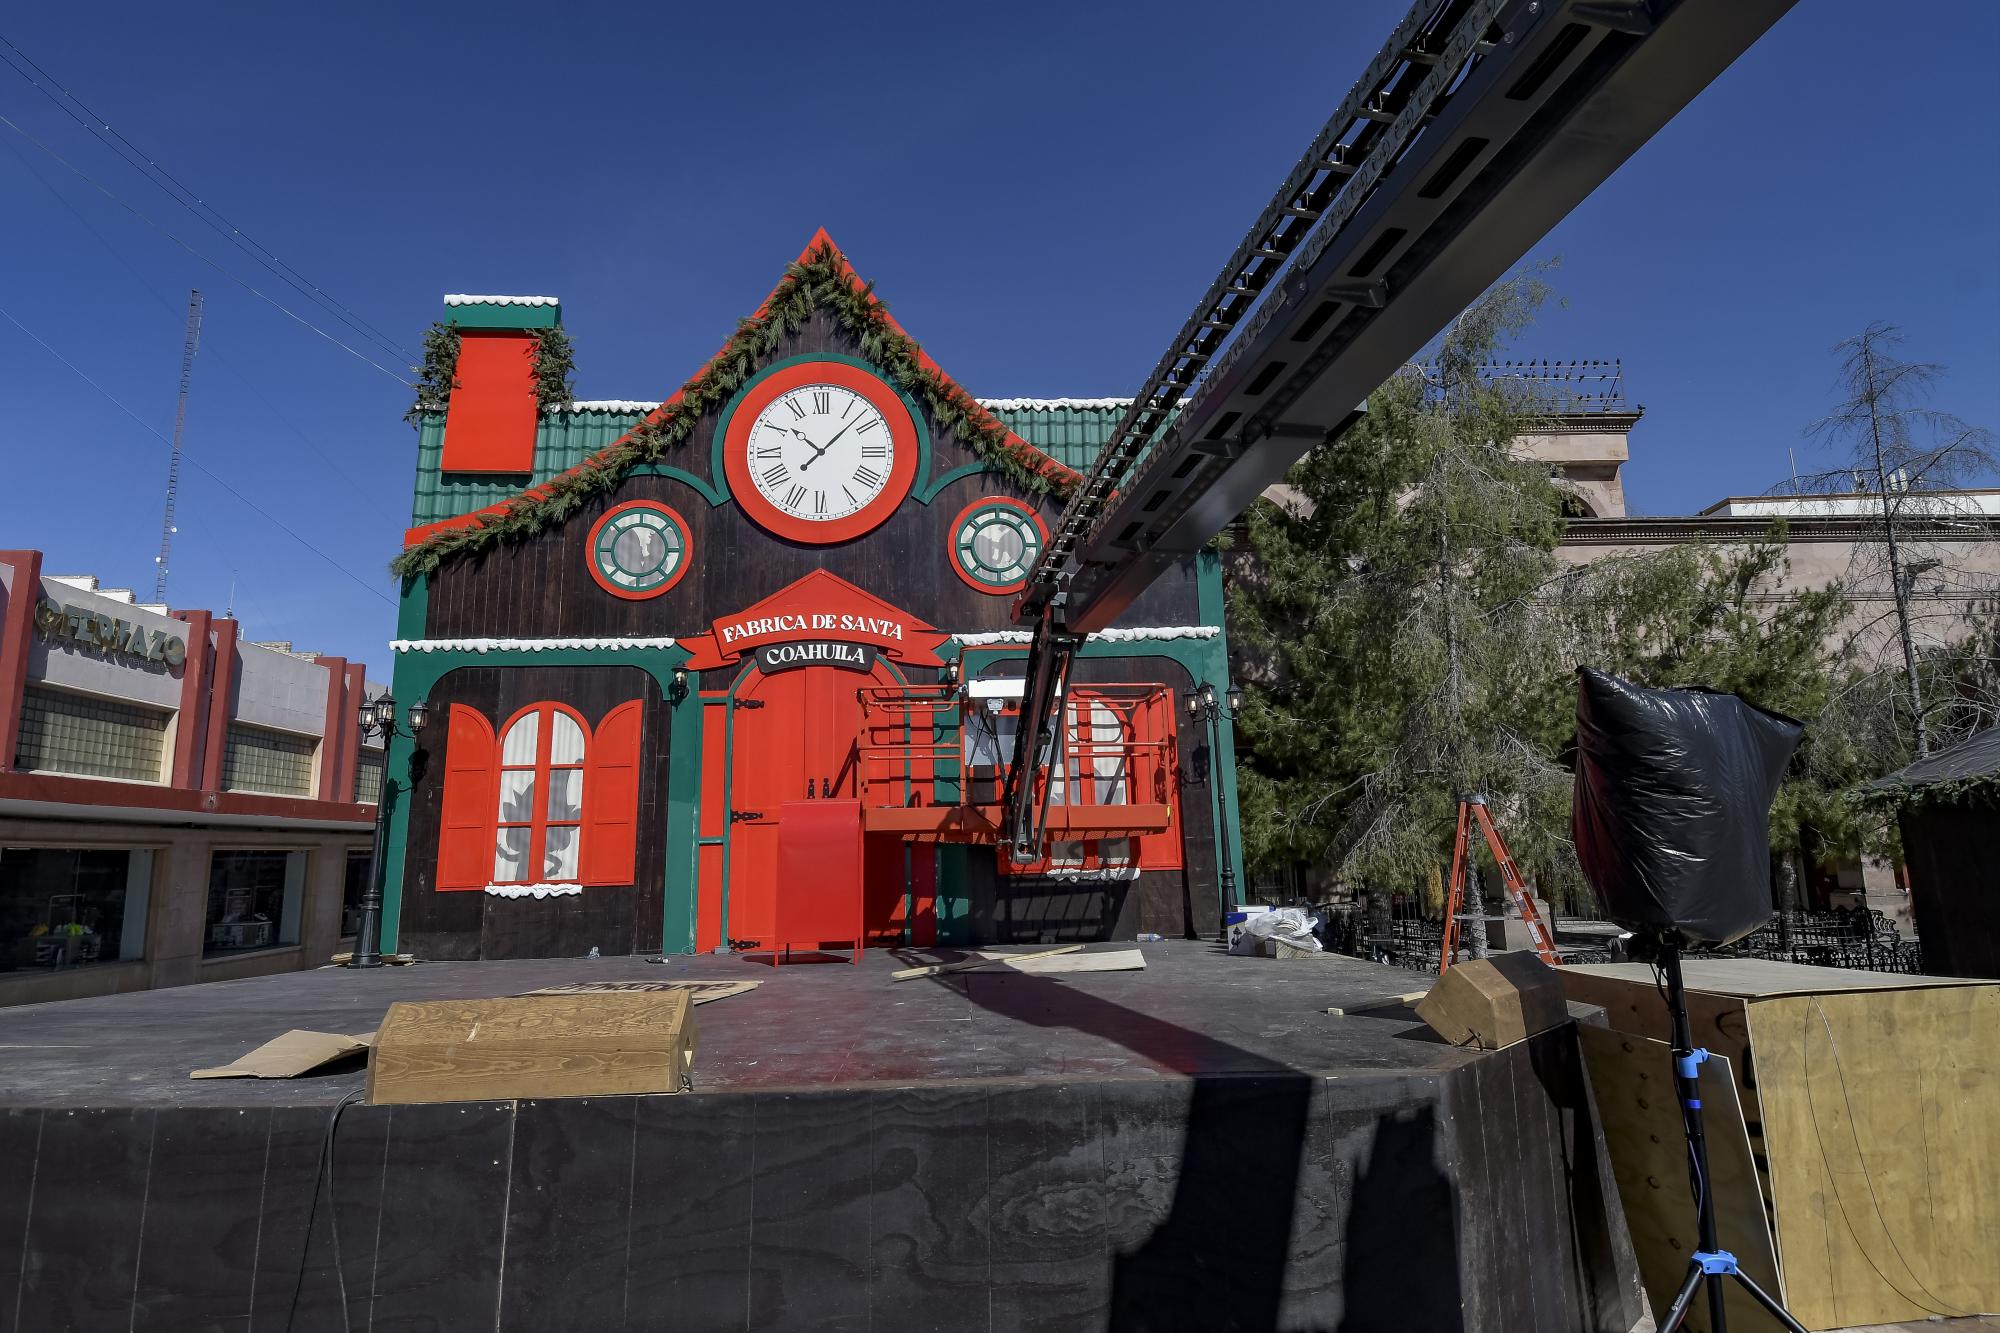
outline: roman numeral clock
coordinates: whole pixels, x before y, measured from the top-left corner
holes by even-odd
[[[820,546],[852,540],[881,525],[909,493],[918,465],[917,430],[909,408],[893,387],[870,369],[844,361],[808,359],[779,366],[749,386],[730,411],[722,443],[724,471],[736,502],[755,523],[782,538]]]

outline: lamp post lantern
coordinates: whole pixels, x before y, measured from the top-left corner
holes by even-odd
[[[346,966],[352,968],[381,967],[380,943],[387,820],[395,788],[387,762],[387,749],[394,736],[401,735],[414,739],[423,729],[428,715],[428,703],[420,699],[407,707],[407,731],[398,726],[396,714],[397,704],[391,692],[360,704],[358,719],[363,738],[379,737],[384,749],[383,777],[377,800],[369,879],[362,898],[354,948]]]

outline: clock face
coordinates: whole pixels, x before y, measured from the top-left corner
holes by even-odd
[[[860,513],[884,494],[895,468],[897,446],[893,432],[880,409],[859,391],[836,383],[810,382],[780,394],[755,415],[748,437],[749,472],[756,491],[784,515],[808,523],[836,522]]]
[[[654,501],[631,501],[608,510],[592,528],[588,543],[591,575],[600,586],[619,597],[634,600],[660,595],[677,583],[688,567],[691,544],[686,521],[672,508]]]
[[[726,410],[715,448],[731,497],[748,518],[779,537],[804,544],[828,545],[857,539],[885,522],[909,494],[928,444],[909,402],[872,368],[850,359],[828,356],[784,361],[755,377]]]

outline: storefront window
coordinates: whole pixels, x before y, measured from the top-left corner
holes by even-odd
[[[224,789],[298,796],[311,796],[313,760],[317,742],[315,738],[232,722],[228,729],[222,774]]]
[[[154,782],[162,780],[166,731],[171,713],[118,701],[30,685],[24,691],[19,736],[14,761],[16,768]]]
[[[212,955],[298,943],[305,870],[305,852],[276,850],[219,851],[212,856],[204,953]]]
[[[143,958],[152,859],[150,850],[0,847],[0,972],[40,971]]]
[[[346,861],[342,908],[341,936],[352,936],[358,933],[361,908],[361,901],[369,882],[373,864],[372,853],[367,851],[349,851]]]

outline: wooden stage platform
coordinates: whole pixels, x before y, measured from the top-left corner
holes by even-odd
[[[1631,1255],[1568,1028],[1494,1054],[1447,1047],[1402,1010],[1351,1014],[1424,979],[1348,959],[1292,962],[1225,957],[1209,942],[1145,944],[1146,970],[1051,977],[979,973],[891,983],[913,956],[872,950],[860,965],[771,967],[736,957],[426,964],[367,973],[327,970],[0,1011],[0,1333],[58,1329],[1283,1329],[1627,1332],[1642,1314]],[[695,1092],[672,1096],[345,1109],[310,1237],[306,1226],[330,1110],[364,1078],[358,1068],[289,1082],[188,1080],[289,1028],[369,1032],[392,1000],[510,995],[554,983],[666,979],[761,980],[756,990],[700,1007]]]

